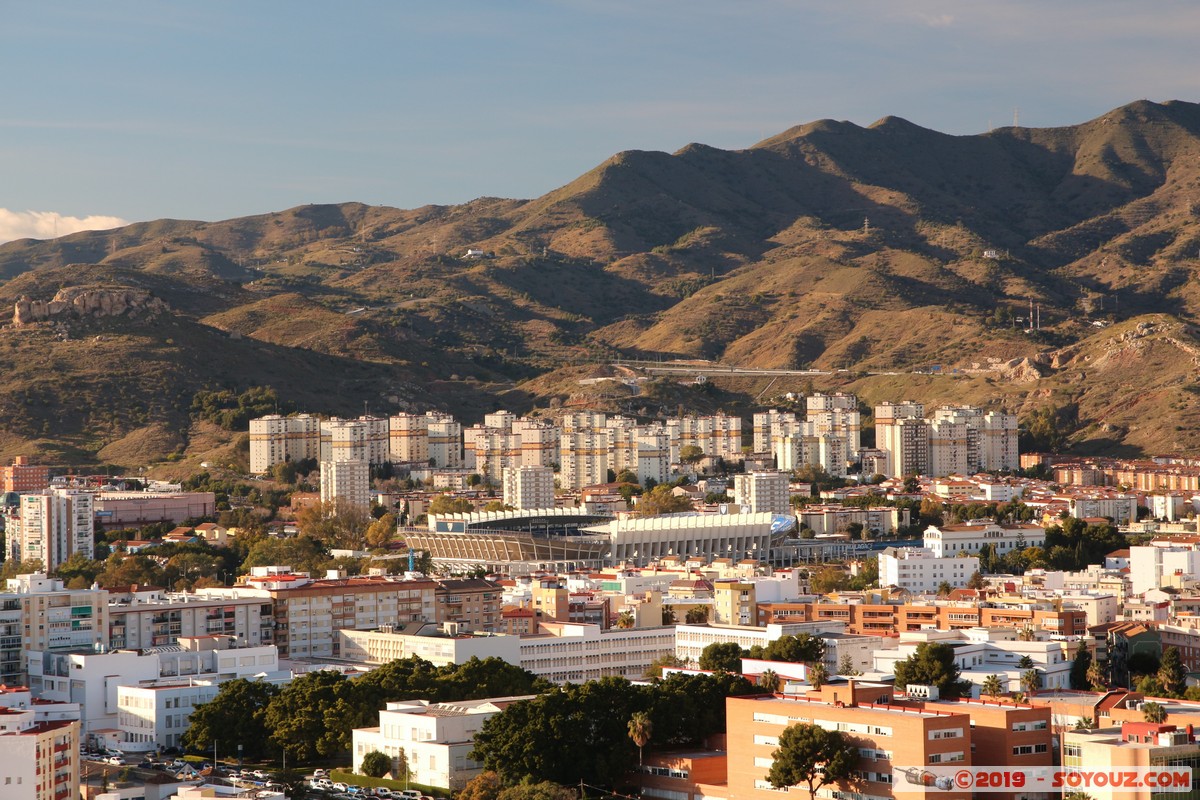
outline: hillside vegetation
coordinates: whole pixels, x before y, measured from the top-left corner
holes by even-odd
[[[525,201],[483,198],[465,204],[404,210],[353,203],[313,206],[219,222],[161,220],[44,241],[23,240],[0,246],[0,303],[51,299],[61,287],[142,288],[169,307],[152,315],[61,315],[1,330],[0,458],[26,452],[52,462],[133,464],[170,457],[191,460],[235,442],[235,431],[217,435],[190,411],[197,391],[272,386],[287,407],[346,414],[440,407],[473,420],[492,408],[528,409],[563,403],[655,415],[690,406],[748,412],[786,390],[849,388],[874,400],[975,401],[1019,411],[1069,407],[1078,424],[1067,432],[1069,445],[1083,452],[1141,453],[1185,450],[1200,444],[1197,397],[1200,221],[1200,105],[1138,101],[1076,126],[1050,129],[1003,128],[977,136],[947,136],[890,116],[866,128],[827,119],[795,127],[745,150],[725,151],[694,143],[675,153],[624,151],[545,197]],[[596,366],[616,357],[709,359],[739,366],[823,370],[830,374],[800,379],[719,378],[703,391],[654,381],[637,390],[616,381],[581,384],[579,379],[633,374]],[[1031,304],[1041,328],[1028,332]],[[490,255],[466,260],[468,247]]]

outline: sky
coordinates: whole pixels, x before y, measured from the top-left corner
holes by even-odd
[[[29,235],[39,238],[157,218],[218,220],[314,203],[357,201],[401,207],[464,202],[480,196],[531,198],[561,186],[623,149],[676,151],[690,142],[742,149],[797,124],[828,117],[866,125],[891,114],[946,133],[968,135],[1011,123],[1043,127],[1080,123],[1135,99],[1200,101],[1200,5],[1190,0],[836,0],[477,0],[317,2],[72,2],[41,0],[0,4],[0,242]]]

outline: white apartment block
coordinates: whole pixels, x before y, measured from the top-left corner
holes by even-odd
[[[76,721],[39,722],[36,710],[0,707],[0,797],[16,800],[72,800],[80,796],[80,723]]]
[[[895,586],[913,593],[936,593],[943,582],[954,588],[965,588],[969,580],[979,569],[979,559],[973,556],[961,557],[936,557],[931,551],[920,548],[886,548],[878,555],[880,586]]]
[[[764,472],[755,472],[734,475],[733,503],[749,507],[752,513],[764,512],[781,514],[790,512],[789,500],[790,495],[788,474],[776,471]]]
[[[154,589],[110,596],[108,610],[108,646],[112,649],[138,649],[176,645],[181,638],[220,634],[233,637],[239,642],[249,646],[273,644],[275,624],[272,601],[251,597],[211,597],[196,593],[170,592]]]
[[[772,452],[779,470],[793,470],[808,466],[817,466],[834,476],[845,476],[848,456],[846,440],[839,436],[828,434],[817,435],[813,432],[815,427],[811,422],[798,423],[796,432],[780,435],[772,440]]]
[[[19,685],[25,681],[24,654],[41,650],[77,647],[89,648],[106,645],[108,620],[107,612],[108,592],[101,589],[68,590],[60,580],[37,573],[20,575],[7,581],[6,591],[0,595],[0,683]]]
[[[977,434],[977,429],[971,429],[965,421],[936,418],[927,425],[929,438],[928,451],[928,468],[924,473],[933,476],[964,475],[973,472],[978,453],[971,453],[972,434]],[[977,450],[978,441],[976,436],[974,442]]]
[[[502,479],[504,503],[518,510],[546,509],[555,507],[554,473],[549,466],[518,466],[504,468]]]
[[[1132,494],[1120,494],[1113,496],[1085,498],[1081,497],[1071,497],[1069,504],[1069,514],[1073,517],[1080,519],[1104,517],[1111,518],[1116,526],[1132,525],[1137,519],[1137,496]]]
[[[578,489],[588,486],[606,483],[608,479],[611,433],[605,429],[595,429],[574,433],[563,433],[560,442],[561,461],[560,466],[560,482],[564,489]]]
[[[400,757],[405,757],[409,779],[415,783],[458,791],[470,780],[483,771],[483,765],[469,758],[475,736],[486,721],[512,703],[532,696],[431,703],[426,700],[388,702],[385,709],[379,712],[378,727],[353,729],[352,734],[353,769],[360,772],[363,756],[372,751],[382,752],[393,760],[393,773],[398,771]]]
[[[249,421],[250,450],[250,473],[263,474],[276,464],[285,462],[320,458],[320,420],[315,416],[305,414],[289,417],[270,415]]]
[[[340,630],[338,634],[341,656],[345,660],[370,664],[382,664],[393,660],[417,656],[438,667],[465,663],[472,658],[486,659],[493,656],[515,665],[520,664],[521,644],[520,637],[502,634],[476,635],[451,635],[431,623],[399,627],[386,625],[376,630]]]
[[[77,489],[54,488],[35,493],[21,495],[17,516],[7,518],[11,558],[24,561],[39,560],[47,571],[53,571],[77,552],[91,560],[94,550],[93,493]]]
[[[1150,590],[1172,585],[1178,586],[1183,579],[1200,577],[1200,551],[1196,545],[1156,543],[1145,546],[1130,547],[1129,578],[1131,595],[1139,595]]]
[[[980,446],[980,470],[1017,470],[1020,466],[1018,443],[1018,420],[1016,415],[1002,412],[988,412],[983,418]]]
[[[463,467],[462,426],[449,415],[427,412],[428,442],[428,455],[432,467],[445,469],[457,469]]]
[[[336,633],[343,629],[372,630],[384,625],[401,625],[411,622],[435,619],[434,581],[422,579],[407,580],[388,576],[364,576],[348,577],[335,573],[323,579],[312,579],[304,574],[294,574],[284,567],[254,567],[244,586],[202,589],[197,593],[210,598],[225,597],[259,598],[264,602],[273,602],[275,618],[275,642],[282,658],[330,658],[340,656],[340,641]]]
[[[929,424],[924,418],[924,405],[906,401],[898,404],[884,403],[875,407],[876,435],[876,447],[887,453],[887,471],[883,473],[891,477],[903,477],[913,474],[925,474],[929,468]]]
[[[812,505],[798,510],[797,514],[798,522],[806,526],[817,535],[830,534],[846,531],[849,525],[854,523],[861,524],[865,531],[870,531],[873,536],[890,533],[898,527],[908,526],[910,518],[909,509],[883,506],[864,508],[835,505]]]
[[[604,413],[583,411],[581,412],[573,412],[562,415],[559,419],[559,424],[563,435],[573,434],[604,429],[607,424],[607,417]]]
[[[753,452],[758,453],[764,453],[773,451],[773,441],[778,437],[791,434],[797,430],[798,421],[795,413],[772,409],[765,412],[755,413],[752,418],[753,428]]]
[[[385,418],[363,416],[353,420],[334,418],[320,422],[320,461],[363,461],[373,466],[390,461],[390,440],[389,421]]]
[[[429,450],[429,417],[425,415],[411,414],[399,414],[389,417],[389,446],[390,460],[394,463],[401,463],[427,465],[430,457]]]
[[[320,461],[320,498],[323,503],[329,503],[340,507],[369,511],[371,503],[371,490],[370,465],[365,461]]]
[[[667,420],[666,425],[671,442],[671,463],[678,463],[680,450],[690,445],[698,446],[705,455],[730,461],[741,461],[743,457],[742,451],[741,418],[722,414],[712,416],[671,418]]]
[[[924,630],[901,633],[896,649],[877,651],[874,656],[874,670],[884,673],[894,673],[896,663],[912,656],[921,642],[938,641],[953,645],[956,663],[961,671],[961,677],[972,684],[972,696],[979,697],[981,684],[991,674],[999,675],[1004,691],[1022,691],[1021,676],[1026,670],[1018,666],[1022,657],[1028,656],[1041,676],[1043,689],[1049,691],[1069,689],[1074,647],[1062,641],[1020,641],[1016,629],[997,630],[976,628],[951,631]]]
[[[940,527],[931,525],[925,530],[922,547],[933,552],[936,557],[954,557],[961,553],[976,556],[985,544],[991,545],[995,552],[1001,556],[1015,549],[1037,546],[1042,548],[1045,543],[1045,530],[1039,526],[1031,524],[1012,524],[1000,525],[988,520],[973,520],[963,524],[944,525]]]
[[[144,753],[179,747],[182,736],[190,725],[190,717],[196,706],[209,702],[219,693],[219,683],[212,681],[190,681],[183,683],[145,686],[125,685],[118,687],[117,712],[117,726],[121,735],[120,750],[129,753]]]

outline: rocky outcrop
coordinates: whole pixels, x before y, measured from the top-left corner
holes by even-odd
[[[125,316],[153,316],[169,310],[169,305],[145,290],[123,287],[117,288],[95,287],[67,287],[59,290],[52,300],[46,301],[35,300],[23,295],[15,302],[12,321],[14,325],[24,325],[53,319],[70,318]]]

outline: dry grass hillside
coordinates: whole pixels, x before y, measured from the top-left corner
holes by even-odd
[[[870,401],[902,397],[1001,404],[1023,412],[1049,405],[1069,405],[1080,421],[1070,441],[1078,450],[1136,452],[1185,449],[1200,444],[1193,410],[1200,234],[1200,105],[1138,101],[1076,126],[1050,129],[1002,128],[979,136],[948,136],[891,116],[867,127],[827,119],[800,125],[742,151],[725,151],[694,143],[675,153],[624,151],[541,199],[481,198],[466,204],[405,210],[354,203],[312,206],[218,222],[161,220],[44,241],[23,240],[0,246],[0,303],[49,299],[64,286],[146,290],[169,308],[154,318],[62,316],[0,331],[0,360],[8,378],[0,391],[0,457],[26,451],[56,461],[126,463],[218,451],[234,440],[232,432],[199,431],[189,401],[201,389],[272,385],[290,406],[328,413],[437,406],[471,419],[502,405],[521,410],[561,403],[617,408],[652,415],[686,406],[753,411],[789,381],[720,380],[705,392],[657,381],[637,392],[618,382],[578,383],[612,356],[705,358],[742,366],[830,370],[817,388],[848,386]],[[1027,333],[1030,303],[1040,315],[1041,329]],[[488,256],[467,260],[468,247]]]

